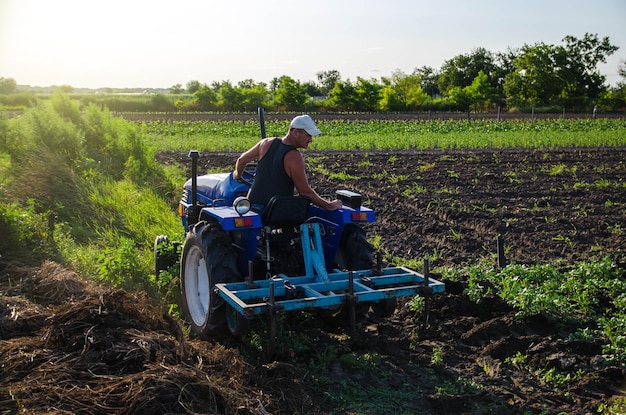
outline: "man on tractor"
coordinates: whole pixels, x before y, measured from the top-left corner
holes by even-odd
[[[304,158],[298,149],[308,147],[314,137],[322,133],[309,115],[301,115],[296,117],[291,121],[288,133],[283,137],[264,138],[258,142],[251,148],[240,155],[236,162],[233,174],[234,180],[241,180],[247,163],[258,160],[256,174],[248,195],[253,210],[261,214],[272,197],[276,195],[285,196],[292,196],[295,189],[299,195],[307,198],[315,205],[327,210],[335,210],[342,207],[342,202],[336,199],[329,202],[318,195],[316,191],[310,187],[306,173]]]

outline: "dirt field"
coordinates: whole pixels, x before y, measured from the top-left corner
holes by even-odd
[[[564,342],[563,338],[577,328],[564,326],[542,315],[520,320],[515,312],[495,298],[476,306],[463,294],[463,283],[449,283],[445,294],[432,299],[433,327],[416,339],[420,324],[405,306],[388,319],[363,321],[358,339],[349,340],[342,329],[329,327],[305,314],[286,321],[284,329],[311,338],[318,350],[293,350],[268,361],[233,342],[213,343],[186,339],[175,321],[153,306],[145,296],[96,287],[55,264],[49,262],[36,270],[3,263],[0,281],[0,413],[72,413],[99,414],[126,413],[329,414],[342,405],[325,393],[350,383],[376,400],[375,390],[415,391],[408,395],[389,395],[389,403],[377,405],[379,413],[428,414],[594,414],[600,406],[626,394],[626,368],[605,363],[601,340]],[[626,149],[563,150],[559,151],[515,151],[319,154],[307,152],[311,184],[319,193],[331,195],[339,187],[363,193],[367,205],[376,209],[378,221],[368,227],[369,237],[379,235],[385,253],[406,258],[431,258],[432,266],[474,263],[483,257],[495,261],[497,235],[504,237],[507,260],[524,263],[568,263],[608,256],[625,266],[624,235],[626,228]],[[323,377],[309,369],[329,346],[345,352]],[[572,375],[572,379],[561,387],[545,384],[535,372],[551,367]],[[375,371],[366,365],[342,364],[351,351],[379,356]],[[204,166],[232,168],[236,154],[213,154],[200,158]],[[319,166],[357,179],[331,180],[319,173]],[[161,154],[160,162],[187,165],[186,156]],[[519,352],[528,356],[523,365],[507,360]],[[442,361],[432,361],[438,352]]]

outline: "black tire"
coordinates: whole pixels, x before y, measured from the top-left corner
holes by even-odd
[[[347,224],[343,231],[335,261],[336,266],[340,269],[352,271],[372,269],[373,265],[373,257],[374,247],[366,240],[366,233],[364,229],[357,225],[351,224]],[[337,320],[344,323],[349,322],[349,314],[347,308],[343,305],[320,310],[323,317],[330,320]],[[369,309],[369,304],[365,303],[359,303],[356,307],[356,313],[357,317],[361,317],[366,314]]]
[[[204,339],[217,339],[226,333],[226,319],[225,310],[227,306],[223,299],[214,291],[215,284],[240,280],[236,264],[237,257],[229,235],[217,224],[204,222],[197,223],[188,233],[183,246],[180,275],[183,310],[194,333]]]
[[[355,270],[372,269],[373,265],[373,257],[374,247],[367,241],[365,230],[359,226],[352,224],[347,224],[344,229],[341,239],[336,261],[340,268],[347,270]]]
[[[247,334],[250,330],[251,326],[251,320],[235,310],[235,309],[229,306],[226,306],[226,320],[229,331],[233,336],[243,336]]]
[[[366,234],[363,229],[355,225],[349,224],[343,232],[340,248],[340,253],[344,260],[346,269],[350,270],[371,269],[373,266],[373,247],[366,239]],[[372,311],[377,317],[389,317],[394,313],[397,306],[397,299],[394,297],[371,303]],[[363,312],[361,308],[357,312]],[[366,312],[368,307],[364,307]]]

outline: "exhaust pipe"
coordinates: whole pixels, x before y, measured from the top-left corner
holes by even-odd
[[[201,206],[198,205],[197,196],[197,170],[198,160],[200,155],[197,150],[191,150],[187,156],[192,159],[192,171],[191,176],[192,184],[191,205],[187,209],[187,225],[189,229],[198,222],[201,209]]]

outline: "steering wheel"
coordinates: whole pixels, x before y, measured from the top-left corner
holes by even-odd
[[[239,182],[247,184],[248,186],[252,186],[252,182],[254,181],[254,177],[256,176],[256,163],[253,165],[247,164],[245,169],[242,174],[241,172],[241,177],[239,178]]]

